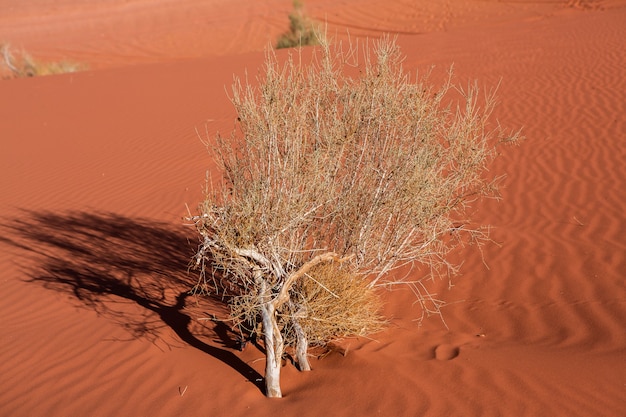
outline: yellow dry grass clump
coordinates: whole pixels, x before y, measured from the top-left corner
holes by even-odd
[[[344,267],[337,263],[325,263],[313,268],[304,279],[295,284],[292,291],[295,305],[299,306],[300,310],[291,312],[290,315],[296,315],[304,331],[308,337],[310,346],[324,346],[330,341],[350,336],[364,336],[381,330],[385,323],[384,319],[380,316],[381,301],[375,290],[368,285],[368,281],[348,268]]]

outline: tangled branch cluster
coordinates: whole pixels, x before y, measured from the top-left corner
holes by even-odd
[[[268,52],[263,75],[255,83],[236,79],[231,98],[237,112],[237,130],[229,137],[219,136],[208,146],[223,169],[224,181],[210,188],[197,216],[193,217],[202,239],[196,258],[201,274],[199,288],[222,292],[230,297],[232,317],[237,325],[253,329],[262,321],[267,345],[267,324],[263,312],[271,304],[275,330],[281,337],[276,343],[296,344],[323,344],[337,337],[366,334],[379,329],[382,322],[377,312],[374,288],[394,283],[397,278],[390,271],[403,266],[425,266],[428,272],[447,273],[455,268],[446,261],[446,254],[462,241],[483,239],[483,229],[468,230],[464,215],[467,205],[481,196],[495,196],[495,180],[483,177],[487,165],[495,155],[495,143],[516,138],[485,128],[494,100],[488,93],[479,107],[478,88],[459,89],[448,82],[436,91],[403,71],[400,50],[393,39],[383,38],[370,48],[342,50],[323,41],[311,64],[302,64],[302,56],[290,56],[282,65],[272,52]],[[438,302],[430,297],[423,279],[411,282],[425,310],[438,311]]]

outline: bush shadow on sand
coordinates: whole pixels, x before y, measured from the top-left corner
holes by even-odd
[[[205,326],[190,316],[196,298],[189,291],[197,281],[194,274],[188,272],[189,262],[194,251],[194,244],[184,232],[167,224],[148,219],[130,218],[111,213],[72,212],[60,214],[48,212],[23,211],[21,216],[1,225],[4,232],[0,241],[19,249],[20,264],[29,265],[24,267],[28,282],[41,284],[46,288],[69,294],[84,306],[124,327],[136,338],[146,338],[154,342],[159,336],[163,328],[169,327],[182,342],[210,355],[228,365],[263,391],[262,376],[232,351],[236,344],[236,337],[224,322],[207,320],[213,327]],[[216,311],[223,309],[223,302],[216,298],[208,301]]]

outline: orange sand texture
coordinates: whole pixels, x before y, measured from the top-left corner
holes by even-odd
[[[186,269],[195,244],[194,231],[183,225],[182,217],[200,201],[206,169],[219,176],[196,132],[230,132],[235,116],[225,91],[234,74],[254,76],[263,60],[263,48],[287,28],[291,0],[0,0],[0,39],[49,60],[70,59],[88,64],[88,72],[0,82],[0,416],[626,416],[626,49],[626,1],[305,0],[305,12],[328,25],[329,33],[363,39],[387,32],[398,34],[408,70],[425,72],[435,65],[434,77],[453,63],[459,83],[475,80],[487,88],[500,84],[495,118],[508,129],[522,129],[527,139],[517,148],[506,148],[492,167],[493,174],[506,174],[502,201],[483,201],[472,207],[476,221],[493,225],[494,244],[454,255],[465,262],[455,287],[438,294],[451,304],[443,311],[449,330],[435,317],[416,325],[420,312],[407,290],[385,293],[386,314],[392,318],[390,328],[371,339],[345,340],[334,352],[312,362],[313,371],[302,375],[289,364],[283,368],[283,400],[266,400],[259,386],[264,366],[263,354],[252,346],[239,353],[225,324],[198,318],[223,317],[223,307],[213,301],[199,305],[185,292],[196,277]]]

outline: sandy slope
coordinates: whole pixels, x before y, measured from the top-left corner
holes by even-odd
[[[449,331],[435,318],[416,326],[419,313],[407,291],[387,294],[387,313],[394,317],[391,327],[374,340],[348,340],[339,351],[313,362],[314,372],[300,375],[290,364],[283,368],[284,400],[268,401],[261,394],[258,380],[263,369],[262,354],[252,347],[238,353],[225,326],[198,319],[203,308],[217,315],[224,314],[216,302],[198,306],[185,294],[194,278],[185,271],[193,246],[193,233],[180,225],[186,205],[198,202],[206,169],[215,172],[195,131],[230,131],[234,115],[223,90],[235,73],[254,72],[262,61],[262,47],[283,29],[290,2],[276,0],[252,6],[240,0],[129,1],[33,0],[18,2],[0,0],[0,37],[50,57],[84,58],[98,71],[0,82],[0,276],[0,415],[21,416],[324,415],[623,416],[626,377],[625,205],[626,59],[624,52],[626,5],[624,1],[492,2],[457,0],[416,3],[405,0],[310,0],[305,5],[312,16],[326,17],[332,30],[348,27],[355,36],[397,31],[409,68],[424,70],[435,63],[440,70],[454,63],[460,82],[475,79],[489,87],[501,81],[496,117],[505,127],[523,128],[527,139],[519,148],[504,148],[492,171],[507,174],[502,202],[486,201],[476,206],[476,220],[494,225],[493,236],[501,245],[487,245],[482,254],[472,249],[456,255],[465,262],[455,288],[441,293],[451,303],[444,312]]]
[[[248,51],[259,51],[285,29],[291,5],[288,1],[266,0],[251,7],[248,1],[242,0],[107,0],[97,2],[86,0],[26,0],[22,1],[0,0],[0,39],[23,48],[36,55],[53,58],[69,58],[88,63],[91,68],[98,68],[168,60],[237,53]]]

